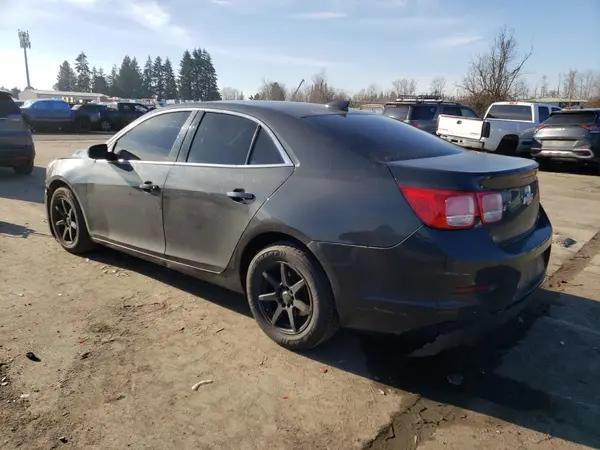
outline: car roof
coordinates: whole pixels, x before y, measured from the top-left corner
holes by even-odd
[[[225,111],[238,112],[253,115],[271,115],[274,113],[284,114],[292,117],[301,118],[318,115],[333,114],[348,114],[348,112],[329,107],[324,104],[307,103],[303,102],[281,101],[246,100],[229,100],[225,101],[212,101],[193,103],[166,105],[160,111],[171,109],[190,108],[211,108]],[[357,110],[350,113],[360,113]]]

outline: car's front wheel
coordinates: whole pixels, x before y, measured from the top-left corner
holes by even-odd
[[[105,132],[106,132],[110,131],[112,127],[110,123],[106,120],[102,120],[100,123],[100,129]]]
[[[64,186],[55,190],[50,201],[49,212],[49,218],[54,236],[63,248],[69,252],[75,254],[79,254],[87,252],[93,249],[96,245],[91,239],[85,222],[81,208],[72,191]]]
[[[293,350],[305,350],[315,347],[330,338],[338,330],[338,319],[332,291],[328,280],[323,270],[308,252],[292,244],[282,243],[262,249],[252,260],[247,273],[246,284],[247,295],[252,313],[259,326],[270,338],[283,347]]]

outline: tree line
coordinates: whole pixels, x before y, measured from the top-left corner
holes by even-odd
[[[177,77],[170,59],[157,56],[153,59],[149,55],[142,69],[135,57],[124,56],[120,66],[114,65],[109,73],[105,73],[103,68],[90,67],[87,56],[83,51],[76,57],[73,66],[66,60],[60,65],[56,83],[53,88],[60,91],[92,92],[115,97],[130,98],[182,99],[199,101],[220,100],[221,96],[219,91],[217,74],[210,55],[205,49],[197,48],[191,51],[187,50],[182,54]]]

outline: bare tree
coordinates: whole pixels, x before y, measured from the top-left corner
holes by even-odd
[[[481,111],[491,103],[498,101],[504,101],[516,98],[518,95],[516,91],[517,83],[523,76],[523,70],[526,63],[532,55],[532,48],[526,53],[520,54],[513,30],[502,27],[490,45],[488,53],[478,56],[471,62],[467,73],[461,85],[472,99],[471,104]]]
[[[398,95],[415,95],[417,90],[417,81],[414,79],[403,78],[392,81],[393,89],[394,87],[394,92]]]
[[[548,96],[548,77],[544,74],[543,76],[542,74],[540,90],[539,96],[543,98]]]
[[[231,87],[223,87],[220,92],[221,92],[221,96],[223,100],[243,100],[244,98],[244,93],[239,90],[235,88]]]
[[[440,96],[440,97],[444,95],[445,90],[446,86],[446,81],[445,77],[441,76],[437,76],[431,80],[430,88],[431,94]]]
[[[286,100],[288,94],[286,89],[284,85],[276,81],[263,80],[262,85],[259,91],[252,99],[257,100],[261,100],[282,101]]]
[[[562,89],[563,97],[570,100],[575,98],[577,96],[578,84],[578,79],[579,75],[577,70],[570,69],[569,72],[563,75],[563,82]]]
[[[581,72],[579,79],[580,83],[578,96],[583,99],[589,99],[600,96],[600,72],[592,70],[588,70],[582,73]]]

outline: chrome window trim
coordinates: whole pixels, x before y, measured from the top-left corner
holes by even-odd
[[[212,108],[194,107],[184,107],[180,108],[170,108],[166,110],[156,111],[152,111],[142,116],[145,120],[135,121],[125,127],[107,141],[108,151],[112,151],[116,142],[125,134],[142,123],[156,116],[173,112],[196,112],[213,113],[237,116],[250,120],[262,127],[267,132],[277,148],[284,163],[253,165],[248,164],[236,165],[218,164],[160,161],[123,160],[119,159],[118,162],[123,163],[127,162],[148,163],[163,165],[168,165],[199,167],[230,168],[254,168],[277,167],[294,167],[294,164],[279,140],[273,132],[263,121],[245,113]]]

